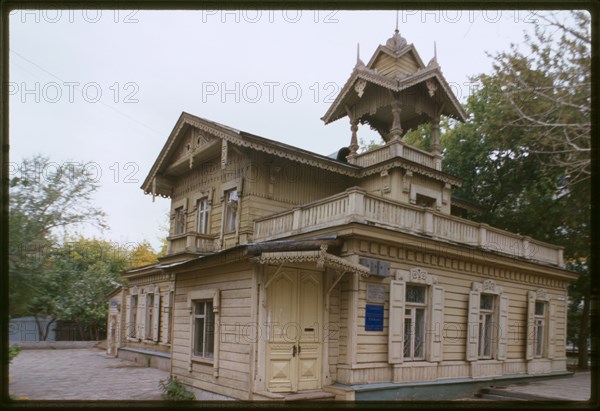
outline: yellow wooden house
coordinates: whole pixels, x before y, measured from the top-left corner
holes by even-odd
[[[241,399],[334,398],[344,400],[414,398],[419,389],[430,398],[446,398],[453,388],[542,375],[566,373],[567,286],[576,276],[563,268],[563,248],[456,216],[465,205],[461,200],[453,204],[452,189],[461,185],[461,178],[443,173],[439,142],[439,120],[442,115],[465,121],[465,112],[445,80],[435,57],[425,66],[416,49],[397,32],[377,49],[367,64],[358,59],[351,75],[322,119],[325,124],[348,117],[351,132],[349,146],[329,158],[186,113],[181,115],[141,188],[146,194],[171,198],[171,224],[167,255],[158,263],[123,273],[128,284],[112,296],[110,325],[115,331],[109,353],[169,369],[172,376],[186,385]],[[432,124],[432,152],[406,145],[402,135],[426,121]],[[386,144],[359,154],[357,133],[359,122],[377,130]]]

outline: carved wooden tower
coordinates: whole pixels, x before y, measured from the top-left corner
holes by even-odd
[[[348,161],[354,164],[359,145],[357,136],[358,124],[367,124],[379,133],[387,145],[398,144],[397,155],[402,156],[403,136],[407,131],[427,122],[432,123],[432,152],[436,169],[441,171],[441,159],[439,143],[439,123],[441,114],[461,121],[465,121],[465,113],[442,73],[435,54],[427,65],[423,63],[413,44],[408,44],[396,28],[395,33],[387,40],[385,45],[379,45],[369,62],[365,66],[357,52],[357,61],[350,77],[322,119],[326,125],[347,115],[350,121],[352,134],[349,149]]]

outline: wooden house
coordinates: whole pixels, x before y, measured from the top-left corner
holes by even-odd
[[[442,393],[455,385],[566,373],[565,345],[568,283],[577,277],[564,269],[562,248],[453,215],[452,189],[461,185],[461,178],[443,173],[439,142],[439,120],[442,115],[465,121],[465,113],[441,72],[435,57],[425,66],[415,48],[397,32],[377,49],[366,65],[360,60],[323,119],[326,124],[347,117],[350,124],[350,144],[333,159],[185,113],[181,115],[142,186],[146,194],[171,198],[171,224],[168,252],[158,263],[124,273],[128,283],[120,295],[120,315],[113,314],[118,330],[114,353],[169,359],[170,374],[186,385],[241,399],[334,398],[340,399],[407,398],[406,390],[425,386]],[[402,139],[407,130],[426,122],[432,123],[432,152],[407,145]],[[359,154],[357,133],[359,122],[377,130],[386,144]],[[461,201],[455,209],[478,208]]]

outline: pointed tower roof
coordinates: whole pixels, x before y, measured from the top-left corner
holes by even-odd
[[[392,124],[392,106],[395,102],[401,109],[400,121],[404,132],[443,114],[464,122],[467,115],[445,79],[435,56],[426,67],[413,44],[409,44],[396,27],[395,32],[383,45],[379,45],[368,63],[364,65],[358,56],[356,64],[349,78],[321,120],[328,124],[346,116],[369,125],[380,133],[385,142],[390,140],[389,135]]]

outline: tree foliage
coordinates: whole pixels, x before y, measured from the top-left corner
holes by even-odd
[[[441,139],[444,157],[443,170],[465,180],[455,194],[482,206],[484,211],[476,218],[483,222],[565,247],[565,258],[570,269],[580,273],[580,278],[571,288],[571,317],[579,318],[570,322],[569,335],[579,337],[580,351],[586,353],[589,293],[590,221],[590,82],[590,34],[589,16],[584,12],[573,12],[572,24],[568,26],[552,13],[540,14],[534,37],[525,37],[526,53],[512,44],[510,51],[495,55],[492,73],[474,77],[475,86],[465,108],[469,116],[466,123],[448,125]],[[412,140],[427,144],[427,133],[413,132]],[[588,365],[585,359],[580,361],[580,366]]]
[[[104,213],[92,204],[92,197],[98,186],[83,169],[74,165],[69,169],[58,169],[47,157],[36,156],[23,161],[20,174],[10,180],[9,236],[10,248],[9,275],[9,301],[10,313],[12,317],[32,315],[37,319],[51,317],[45,329],[40,329],[41,338],[46,339],[50,325],[57,320],[73,321],[78,324],[82,338],[96,338],[105,327],[107,314],[107,295],[121,283],[119,273],[132,267],[150,264],[157,261],[155,252],[147,241],[133,245],[129,244],[123,246],[109,241],[72,235],[73,229],[86,225],[94,225],[105,229]],[[84,337],[83,329],[93,334]]]

